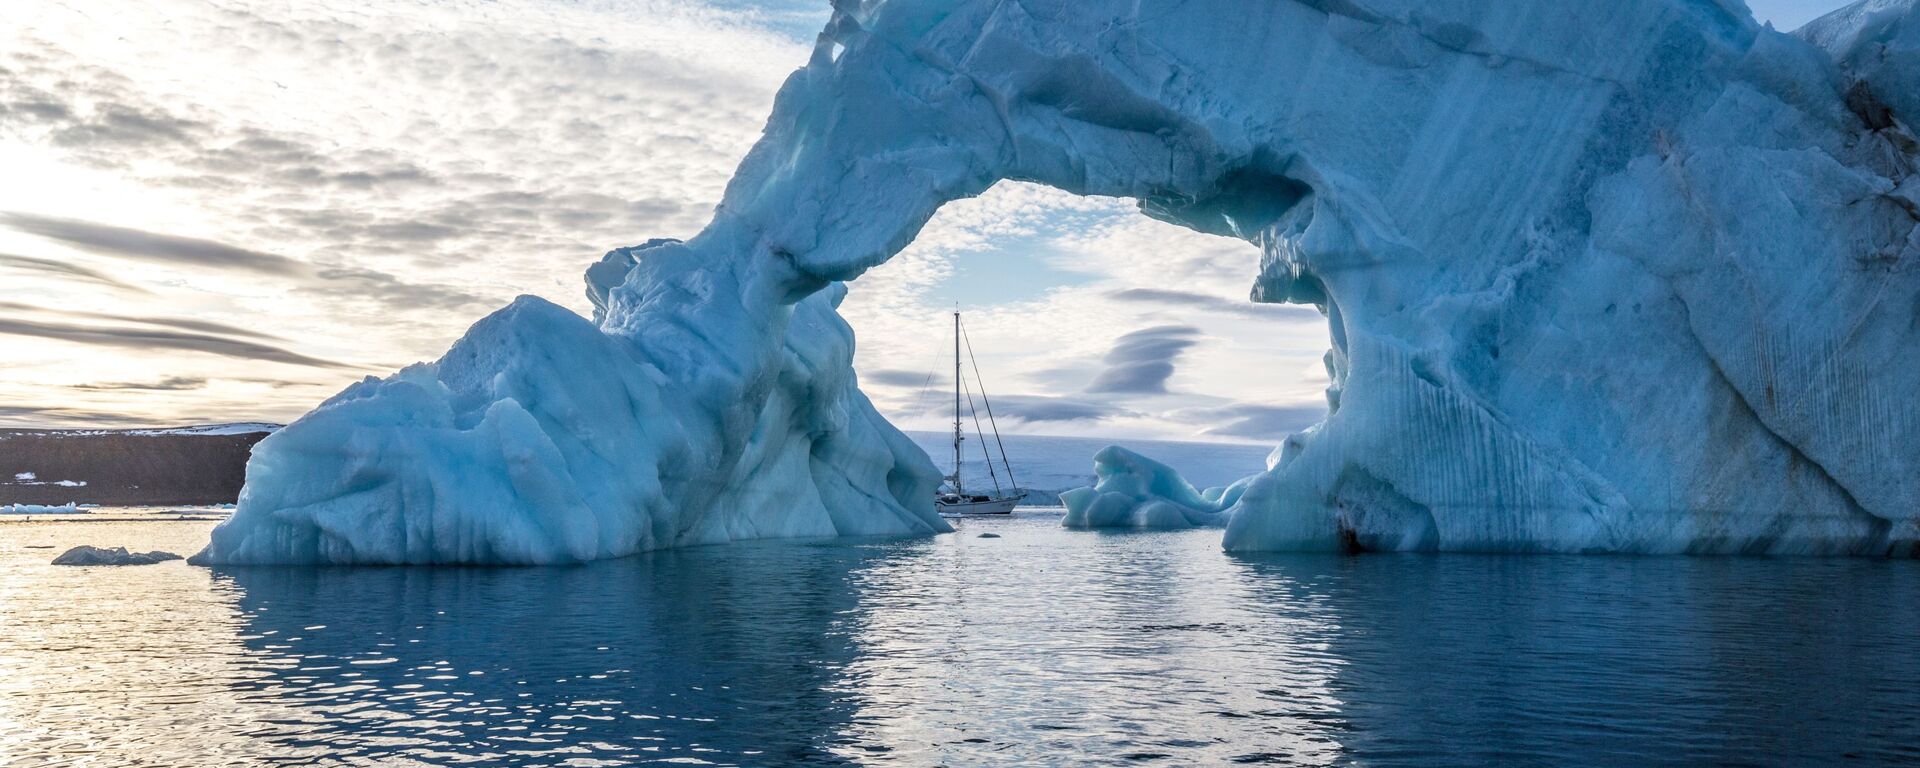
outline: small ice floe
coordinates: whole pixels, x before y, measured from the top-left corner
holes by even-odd
[[[5,484],[35,486],[54,485],[64,487],[74,488],[87,486],[89,482],[66,479],[53,481],[44,481],[39,479],[37,474],[33,472],[23,472],[14,474],[12,482]]]
[[[52,561],[53,565],[91,566],[98,565],[146,565],[183,558],[179,555],[163,551],[137,552],[130,552],[124,547],[108,549],[82,544],[67,551]]]
[[[81,511],[80,505],[70,502],[64,505],[46,505],[24,504],[0,505],[0,514],[75,514]]]

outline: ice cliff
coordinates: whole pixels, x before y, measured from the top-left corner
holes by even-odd
[[[928,497],[938,472],[860,396],[849,368],[852,335],[831,310],[840,286],[899,251],[940,206],[1008,178],[1139,200],[1146,215],[1256,244],[1264,254],[1251,299],[1321,306],[1332,329],[1328,420],[1283,444],[1267,472],[1237,484],[1237,498],[1195,499],[1148,463],[1103,461],[1103,483],[1073,507],[1088,523],[1157,524],[1185,507],[1202,523],[1226,520],[1228,548],[1914,554],[1920,547],[1920,233],[1920,188],[1913,175],[1918,13],[1909,2],[1855,6],[1795,37],[1757,26],[1739,0],[1194,0],[842,0],[808,63],[784,85],[763,138],[742,163],[709,227],[691,239],[614,252],[588,272],[597,323],[528,298],[481,322],[443,360],[355,386],[257,447],[240,507],[199,559],[206,562],[561,562],[735,537],[939,531]]]

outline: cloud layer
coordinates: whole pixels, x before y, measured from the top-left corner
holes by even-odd
[[[1116,340],[1111,351],[1103,358],[1107,366],[1086,389],[1089,393],[1165,394],[1167,380],[1174,374],[1175,364],[1183,352],[1197,343],[1201,335],[1200,328],[1184,325],[1167,325],[1141,329],[1125,334]]]
[[[157,0],[104,12],[48,2],[15,9],[0,36],[0,163],[22,182],[0,189],[0,278],[9,288],[0,338],[10,365],[0,371],[0,425],[288,420],[361,375],[435,356],[484,312],[528,292],[583,311],[580,272],[609,248],[698,231],[765,120],[776,87],[805,58],[828,4],[803,0],[615,0],[611,2],[334,0],[275,5],[226,0]],[[857,365],[876,404],[907,428],[936,428],[949,417],[920,393],[951,387],[951,314],[959,303],[996,412],[1034,432],[1261,440],[1323,407],[1314,365],[1326,344],[1325,320],[1312,308],[1255,306],[1243,300],[1258,257],[1248,244],[1184,231],[1139,215],[1132,203],[1004,182],[980,197],[948,205],[902,255],[859,280],[842,310],[859,335]],[[1020,286],[963,272],[1011,262],[1033,266]]]

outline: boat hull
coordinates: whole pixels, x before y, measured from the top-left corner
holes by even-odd
[[[1019,498],[1004,498],[975,502],[955,502],[935,501],[937,513],[944,516],[1007,515],[1011,514]]]

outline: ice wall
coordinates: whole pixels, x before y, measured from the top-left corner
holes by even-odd
[[[742,164],[708,228],[689,241],[614,253],[589,273],[599,327],[527,299],[481,324],[441,362],[356,387],[260,446],[240,509],[202,556],[206,561],[559,561],[746,536],[931,531],[928,463],[870,410],[846,371],[850,336],[817,294],[891,257],[944,204],[1008,178],[1139,200],[1146,215],[1255,243],[1265,252],[1252,299],[1320,305],[1332,326],[1328,421],[1292,439],[1223,514],[1229,549],[1391,549],[1912,554],[1920,544],[1919,364],[1920,253],[1906,103],[1915,82],[1894,61],[1914,24],[1911,5],[1870,14],[1876,33],[1842,54],[1757,26],[1738,0],[1337,0],[1141,2],[1137,0],[843,0],[808,64],[783,86],[764,137]]]

